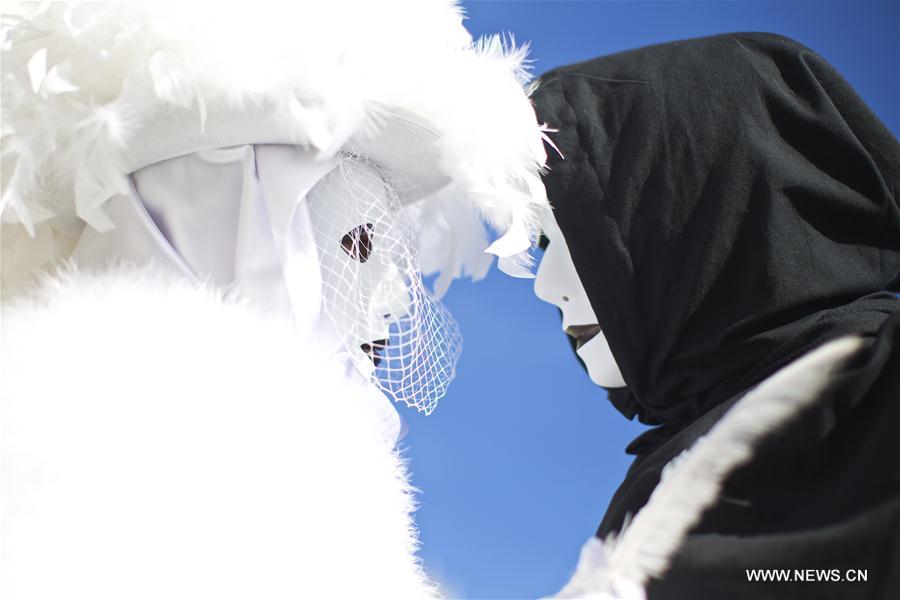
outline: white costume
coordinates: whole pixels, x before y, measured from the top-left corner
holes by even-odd
[[[430,413],[452,379],[461,343],[455,324],[436,299],[455,276],[482,277],[496,253],[504,270],[520,274],[546,201],[538,172],[544,160],[540,129],[522,87],[524,54],[494,39],[473,44],[453,3],[319,3],[253,13],[200,7],[60,3],[33,9],[25,18],[3,18],[3,315],[3,598],[92,597],[419,597],[437,593],[417,562],[412,492],[395,446],[400,425],[390,398]],[[438,273],[435,296],[422,285],[421,273]],[[489,248],[485,220],[501,235]]]

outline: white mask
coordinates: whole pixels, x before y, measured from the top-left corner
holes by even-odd
[[[549,243],[538,268],[534,286],[535,294],[542,300],[558,307],[562,313],[562,329],[576,340],[576,353],[584,363],[591,379],[597,385],[608,388],[626,387],[626,384],[596,317],[583,285],[577,273],[567,244],[554,219],[550,216],[544,219],[542,226],[545,236],[549,239]]]
[[[82,264],[104,264],[113,256],[129,260],[149,260],[173,266],[188,277],[238,289],[265,310],[292,318],[297,326],[314,334],[323,348],[340,354],[389,397],[430,413],[454,376],[461,343],[457,326],[444,307],[428,296],[421,279],[413,227],[398,196],[374,163],[345,155],[323,160],[306,148],[284,145],[247,145],[198,152],[153,164],[132,174],[132,194],[113,198],[107,209],[116,227],[103,233],[88,228],[71,256]]]

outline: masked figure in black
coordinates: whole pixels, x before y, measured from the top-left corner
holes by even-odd
[[[639,583],[650,598],[900,598],[900,298],[900,205],[900,145],[845,80],[815,52],[787,38],[765,34],[732,34],[644,48],[558,69],[545,74],[533,96],[539,119],[555,130],[545,182],[554,213],[544,230],[550,242],[538,273],[537,294],[563,308],[564,324],[593,380],[609,389],[609,399],[625,416],[653,426],[626,449],[636,457],[598,529],[599,539],[622,531],[627,515],[638,515],[659,483],[663,467],[721,423],[735,406],[772,380],[773,375],[835,339],[853,335],[860,343],[840,361],[825,361],[810,401],[779,425],[757,433],[750,454],[723,477],[717,493],[666,559],[666,567]],[[779,583],[752,581],[756,569],[783,569]],[[791,384],[774,395],[799,393]]]

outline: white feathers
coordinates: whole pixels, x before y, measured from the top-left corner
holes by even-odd
[[[690,529],[698,523],[704,511],[715,503],[725,480],[729,474],[752,458],[755,447],[766,434],[775,431],[816,401],[831,379],[864,344],[859,337],[845,337],[825,344],[790,364],[751,390],[732,407],[705,436],[697,440],[693,446],[667,465],[648,502],[618,536],[604,541],[592,539],[585,545],[576,573],[557,598],[636,598],[635,590],[641,590],[649,579],[663,575]]]
[[[36,52],[28,62],[27,68],[32,90],[34,93],[38,93],[46,75],[46,68],[47,48],[42,48]]]
[[[562,591],[557,594],[556,598],[582,598],[594,600],[646,600],[646,595],[643,586],[615,571],[610,563],[612,559],[610,545],[613,541],[604,542],[598,538],[594,537],[584,544],[580,553],[577,571]]]
[[[535,211],[547,203],[538,172],[545,159],[539,126],[523,89],[525,50],[507,47],[496,37],[475,44],[463,26],[459,8],[448,0],[397,0],[374,2],[347,1],[259,4],[249,15],[247,5],[188,3],[48,3],[27,19],[8,22],[4,27],[2,88],[3,220],[34,230],[38,223],[75,217],[100,230],[112,226],[103,213],[103,204],[122,189],[127,174],[154,162],[200,150],[249,143],[282,143],[314,146],[324,155],[365,146],[374,138],[391,135],[397,114],[413,115],[421,133],[403,143],[435,144],[435,152],[411,152],[419,159],[411,161],[398,149],[412,176],[441,172],[455,182],[457,211],[476,211],[501,233],[520,222],[533,241],[538,233]],[[6,262],[3,276],[16,278],[23,265]],[[464,255],[448,242],[434,246],[451,255]],[[456,263],[450,271],[467,270]]]
[[[342,368],[287,322],[269,318],[218,293],[151,269],[121,269],[101,274],[71,273],[50,279],[31,296],[3,306],[2,371],[3,597],[8,600],[31,598],[423,598],[435,594],[416,557],[416,533],[411,516],[415,500],[402,461],[385,438],[380,391],[349,379]]]
[[[529,252],[532,236],[524,223],[514,221],[506,233],[491,244],[484,252],[499,256],[498,266],[502,271],[511,276],[519,278],[535,278],[532,271],[533,261]]]

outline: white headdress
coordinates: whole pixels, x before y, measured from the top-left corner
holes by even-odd
[[[49,3],[32,9],[28,17],[4,17],[2,92],[2,156],[3,284],[10,289],[44,266],[68,258],[84,236],[116,227],[109,213],[117,199],[135,193],[132,174],[171,159],[231,146],[284,144],[302,148],[312,162],[333,165],[323,173],[343,172],[345,187],[366,179],[368,196],[378,196],[368,208],[405,214],[378,227],[368,221],[348,232],[342,251],[351,257],[391,230],[393,249],[408,248],[418,240],[419,258],[406,254],[386,260],[408,281],[397,315],[393,315],[391,339],[404,340],[384,350],[381,387],[395,397],[429,412],[451,376],[459,346],[458,335],[441,307],[423,292],[418,270],[440,273],[435,286],[440,295],[455,276],[482,277],[491,262],[484,250],[501,256],[501,268],[515,272],[539,232],[539,212],[547,205],[539,171],[545,160],[541,132],[525,92],[524,50],[506,47],[498,37],[474,43],[462,24],[461,10],[452,2],[411,0],[384,2],[306,2],[235,7],[205,4]],[[324,273],[324,308],[334,320],[351,307],[381,308],[385,290],[347,299],[355,284],[342,272],[333,280],[347,284],[329,299],[328,275]],[[323,218],[332,184],[310,191],[309,219]],[[484,221],[502,235],[489,248]],[[422,353],[421,331],[430,331],[430,353]],[[382,183],[386,193],[371,194]],[[421,390],[422,372],[430,382]],[[412,377],[420,389],[410,392]]]

